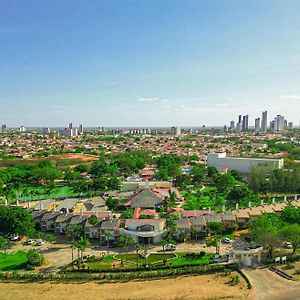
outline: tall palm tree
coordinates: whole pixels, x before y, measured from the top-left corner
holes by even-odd
[[[85,250],[90,244],[89,240],[82,237],[81,237],[79,241],[76,244],[76,246],[80,254],[80,258],[82,262],[83,260],[83,254]]]
[[[137,258],[137,269],[139,265],[139,253],[142,249],[143,251],[143,247],[137,243],[136,242],[135,247]]]
[[[106,238],[107,248],[107,253],[109,254],[110,239],[111,239],[113,235],[112,234],[111,232],[107,231],[104,233],[105,240]]]

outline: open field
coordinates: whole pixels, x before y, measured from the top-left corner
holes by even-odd
[[[86,163],[88,164],[98,160],[98,157],[94,155],[83,154],[77,153],[73,153],[75,154],[64,154],[52,156],[49,156],[45,158],[28,158],[24,159],[20,158],[8,159],[0,159],[0,168],[5,168],[10,166],[23,165],[32,165],[45,160],[52,160],[56,162],[58,166],[72,166],[70,167],[77,165],[81,163]]]
[[[199,276],[181,277],[173,279],[134,282],[116,283],[100,283],[96,282],[78,283],[65,283],[67,284],[49,282],[43,283],[32,283],[28,284],[22,283],[0,283],[0,299],[7,300],[16,300],[20,299],[24,300],[28,299],[32,300],[37,299],[49,300],[56,299],[75,299],[79,297],[83,299],[175,299],[246,299],[249,291],[241,278],[240,283],[234,286],[227,284],[231,277],[225,277],[214,275]],[[237,276],[235,272],[230,276]]]

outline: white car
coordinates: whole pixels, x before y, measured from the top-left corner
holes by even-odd
[[[21,238],[18,236],[13,236],[9,239],[12,241],[17,241]]]
[[[37,245],[37,246],[41,246],[45,244],[47,242],[44,240],[42,240],[38,242]]]
[[[31,239],[30,239],[26,241],[26,245],[33,245],[35,242],[35,240]]]
[[[171,251],[177,250],[176,249],[176,245],[172,244],[167,244],[164,246],[164,250]]]
[[[228,238],[223,238],[222,241],[222,243],[226,244],[230,244],[231,242],[232,241]]]
[[[288,249],[292,249],[293,247],[291,243],[289,242],[285,242],[284,241],[283,246]]]

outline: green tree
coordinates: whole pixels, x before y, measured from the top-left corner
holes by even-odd
[[[97,225],[95,224],[99,223],[99,221],[96,215],[91,215],[88,220],[88,223],[92,225]]]
[[[299,224],[300,226],[300,207],[297,207],[289,205],[281,212],[281,219],[285,222],[289,224]]]
[[[36,251],[36,249],[30,249],[27,254],[27,258],[28,264],[35,267],[43,265],[45,261],[45,259],[44,255]]]
[[[2,234],[15,235],[24,235],[29,236],[33,234],[34,230],[34,223],[30,214],[28,211],[20,207],[10,207],[0,206],[0,231]]]
[[[6,257],[6,253],[9,242],[9,240],[2,236],[0,236],[0,250],[4,251],[5,255],[5,259]]]
[[[293,248],[293,254],[295,254],[300,245],[300,225],[298,224],[291,224],[284,226],[280,231],[280,232],[282,240],[285,240],[291,243]]]
[[[255,219],[252,223],[250,227],[250,235],[254,241],[263,246],[268,252],[268,257],[272,257],[274,250],[283,242],[280,235],[280,231],[284,224],[276,214],[263,214]]]
[[[90,243],[89,240],[82,237],[80,237],[80,239],[76,244],[76,248],[79,250],[80,254],[81,261],[83,261],[83,254],[85,250],[89,245],[90,247]]]

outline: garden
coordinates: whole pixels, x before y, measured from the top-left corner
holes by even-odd
[[[93,256],[84,256],[83,261],[79,260],[76,260],[73,265],[69,265],[67,268],[68,271],[74,270],[87,270],[93,272],[127,270],[136,270],[141,268],[156,269],[161,269],[173,267],[198,266],[203,265],[207,265],[214,262],[214,255],[209,253],[202,252],[198,253],[190,253],[186,252],[176,253],[154,253],[147,255],[143,255],[139,253],[131,253],[110,255],[97,257]]]

